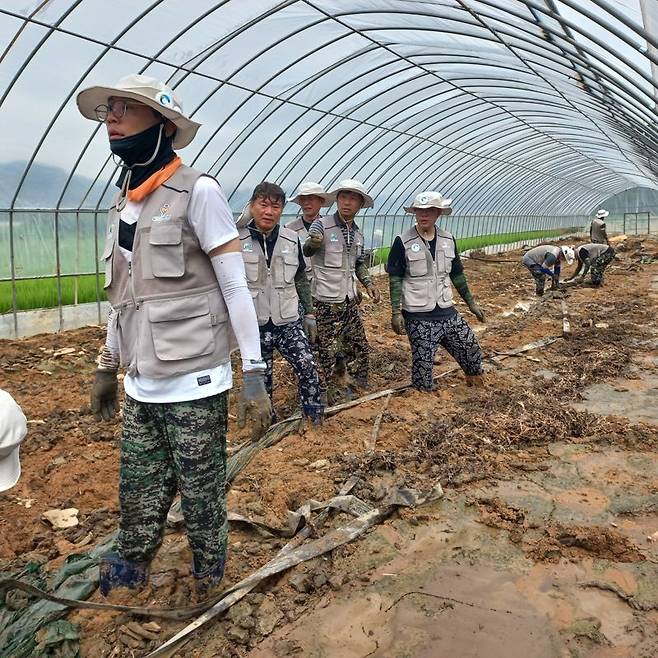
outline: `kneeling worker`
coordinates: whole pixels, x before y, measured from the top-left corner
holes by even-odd
[[[419,193],[410,207],[404,207],[405,212],[416,214],[416,225],[396,238],[391,248],[386,269],[389,277],[393,330],[400,335],[407,333],[412,352],[412,387],[422,391],[432,390],[434,357],[439,346],[443,346],[458,363],[466,375],[467,383],[481,385],[483,372],[481,350],[475,334],[454,307],[451,281],[478,321],[485,322],[484,314],[475,301],[468,287],[454,237],[436,226],[439,216],[451,214],[450,199],[445,199],[438,192]]]
[[[303,415],[314,424],[321,424],[324,412],[321,396],[319,377],[309,341],[314,342],[316,337],[316,323],[301,245],[297,233],[279,224],[285,201],[285,193],[278,185],[263,181],[254,189],[249,205],[249,212],[253,220],[245,227],[240,229],[239,233],[248,286],[252,295],[259,324],[261,352],[266,365],[265,377],[266,389],[271,397],[272,391],[272,361],[275,347],[292,367],[296,374]],[[300,300],[305,314],[302,322],[299,310]]]

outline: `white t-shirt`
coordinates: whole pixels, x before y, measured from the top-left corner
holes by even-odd
[[[134,375],[126,374],[124,380],[124,388],[127,395],[140,402],[164,403],[190,401],[215,395],[231,388],[232,384],[232,375],[230,363],[225,363],[210,369],[166,378],[150,378],[138,373]],[[188,219],[204,252],[208,253],[214,249],[238,237],[238,233],[234,219],[226,198],[217,181],[204,175],[197,180],[192,190],[188,207]],[[122,221],[127,224],[133,224],[137,222],[144,203],[128,201],[120,216]],[[108,332],[106,343],[114,352],[117,343],[114,326],[110,316],[108,323]],[[120,247],[121,254],[130,262],[133,253]]]

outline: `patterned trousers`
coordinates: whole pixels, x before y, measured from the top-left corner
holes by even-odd
[[[334,368],[336,361],[336,355],[342,352],[345,356],[349,372],[357,381],[361,385],[366,386],[369,372],[369,354],[370,350],[356,300],[347,300],[337,304],[328,303],[314,300],[317,322],[318,348],[323,386],[327,388],[335,387],[337,383]]]
[[[439,346],[443,346],[458,363],[466,375],[477,375],[483,373],[482,362],[482,353],[477,338],[469,326],[460,315],[456,314],[444,320],[425,320],[413,318],[405,318],[405,325],[412,352],[412,386],[419,390],[427,391],[432,389],[433,379],[432,375],[435,355]]]
[[[298,388],[300,400],[303,406],[314,405],[319,405],[321,396],[319,376],[308,339],[303,330],[301,318],[295,322],[269,328],[260,327],[260,340],[262,357],[266,364],[265,382],[268,393],[272,395],[273,378],[272,374],[273,356],[273,350],[276,349],[292,367],[298,380]]]
[[[143,403],[126,396],[121,451],[119,492],[121,515],[116,549],[123,559],[138,562],[150,562],[161,545],[167,514],[177,491],[181,494],[182,509],[192,554],[195,575],[202,577],[213,572],[225,561],[228,532],[226,509],[226,469],[227,391],[220,394],[197,400],[175,403]]]
[[[591,268],[591,280],[592,284],[598,286],[603,284],[603,275],[606,268],[615,257],[615,249],[610,248],[593,261]]]

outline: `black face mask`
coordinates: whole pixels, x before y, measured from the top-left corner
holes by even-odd
[[[164,123],[158,123],[137,134],[119,139],[110,140],[110,149],[112,153],[121,159],[124,165],[116,185],[120,188],[129,169],[133,170],[128,189],[133,189],[138,186],[152,174],[168,164],[175,156],[173,149],[173,135],[168,137],[164,134]],[[153,158],[152,162],[144,166],[140,165],[149,161]],[[155,153],[159,138],[160,144]]]

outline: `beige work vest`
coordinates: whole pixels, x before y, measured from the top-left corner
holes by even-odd
[[[102,257],[105,263],[105,290],[115,313],[121,363],[132,375],[137,373],[154,378],[162,378],[204,370],[229,361],[229,352],[234,340],[230,327],[227,310],[210,260],[201,248],[187,217],[189,199],[195,182],[202,174],[186,166],[180,166],[174,175],[146,198],[136,226],[131,263],[122,255],[118,244],[119,214],[114,206],[110,209],[105,246]]]
[[[562,253],[560,247],[549,245],[540,245],[527,251],[524,255],[522,261],[525,266],[538,265],[543,265],[546,255],[550,253],[555,257],[557,262],[559,262],[560,254]]]
[[[605,221],[596,218],[592,220],[590,228],[590,238],[593,243],[606,243],[605,230]]]
[[[309,236],[308,232],[302,218],[297,218],[286,225],[286,228],[295,232],[298,236],[301,243],[303,244]],[[313,277],[313,269],[311,259],[311,257],[304,256],[305,270],[309,283],[312,283]]]
[[[355,299],[357,291],[355,268],[357,259],[363,252],[364,239],[360,230],[354,223],[354,238],[350,246],[346,245],[338,218],[334,215],[320,218],[324,228],[324,237],[321,247],[311,258],[314,276],[311,289],[313,297],[319,301],[330,303],[342,303],[347,298],[351,300]]]
[[[399,236],[405,249],[406,269],[403,281],[401,305],[403,309],[409,312],[422,312],[433,311],[437,305],[441,308],[450,308],[453,304],[453,297],[450,276],[452,262],[455,257],[455,250],[453,238],[451,234],[436,227],[436,243],[434,260],[427,245],[414,226]]]
[[[588,252],[590,260],[593,261],[611,248],[608,244],[594,243],[589,243],[577,248],[579,250],[584,248]]]
[[[299,300],[295,285],[295,278],[299,265],[299,250],[297,233],[281,225],[268,268],[266,256],[259,242],[253,239],[248,228],[240,228],[241,251],[245,266],[247,281],[255,307],[259,325],[265,325],[270,319],[277,326],[297,321],[299,317]]]

